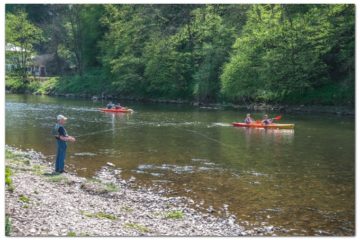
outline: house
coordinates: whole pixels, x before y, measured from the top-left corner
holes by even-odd
[[[28,68],[28,72],[35,76],[39,76],[42,77],[47,76],[47,73],[46,66],[49,61],[53,60],[54,56],[54,54],[41,54],[43,55],[32,56],[31,58],[30,65]]]

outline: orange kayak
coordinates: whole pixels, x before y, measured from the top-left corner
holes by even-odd
[[[248,124],[239,122],[235,122],[231,124],[235,127],[245,127],[258,128],[262,128],[279,129],[293,129],[295,125],[296,124],[278,124],[274,123],[266,125],[265,125],[261,123],[254,123]]]
[[[134,110],[125,108],[115,109],[99,108],[100,111],[105,112],[119,113],[123,113],[134,112],[132,111]]]

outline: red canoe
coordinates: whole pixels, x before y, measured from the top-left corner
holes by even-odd
[[[295,125],[296,124],[279,124],[271,123],[273,124],[264,125],[261,123],[254,123],[248,124],[239,122],[235,122],[231,124],[235,127],[244,127],[259,128],[263,128],[280,129],[293,129]]]

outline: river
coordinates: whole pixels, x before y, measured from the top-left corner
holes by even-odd
[[[6,112],[5,121],[6,144],[24,149],[32,149],[42,152],[53,162],[55,150],[55,142],[50,132],[57,114],[63,114],[69,118],[66,128],[69,134],[77,137],[76,143],[69,143],[66,163],[69,170],[81,176],[92,177],[109,161],[121,170],[121,177],[125,179],[133,178],[138,185],[153,188],[172,196],[188,196],[194,200],[194,207],[220,215],[235,214],[242,224],[247,224],[248,228],[264,225],[272,225],[287,229],[282,235],[294,236],[305,235],[341,235],[346,236],[355,235],[355,117],[315,114],[283,114],[280,123],[295,123],[295,130],[270,130],[235,128],[231,126],[230,122],[242,120],[247,112],[236,110],[199,108],[185,105],[148,104],[133,102],[121,102],[135,110],[134,114],[115,114],[99,112],[97,108],[104,106],[107,102],[94,102],[87,100],[71,99],[41,96],[6,94]],[[260,119],[263,113],[253,113],[253,118]],[[270,116],[281,115],[272,112]]]

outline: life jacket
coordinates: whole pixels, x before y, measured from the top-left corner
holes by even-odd
[[[250,124],[252,121],[252,119],[247,117],[247,119],[246,117],[244,121],[246,124]]]

